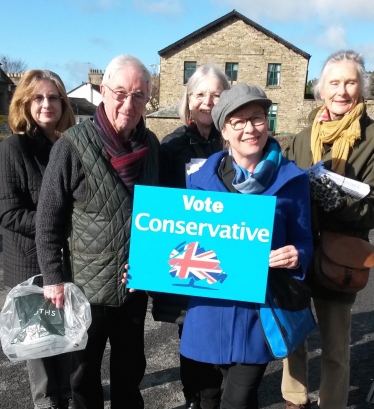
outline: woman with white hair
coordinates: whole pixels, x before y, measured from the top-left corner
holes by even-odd
[[[318,227],[317,236],[322,231],[331,231],[367,240],[369,232],[374,226],[374,122],[367,114],[364,97],[368,90],[369,77],[365,70],[363,57],[355,51],[340,51],[328,57],[315,88],[315,97],[324,101],[323,106],[317,110],[312,124],[295,137],[285,154],[289,159],[294,160],[299,167],[306,169],[322,160],[325,168],[344,176],[368,184],[371,192],[364,199],[355,199],[346,195],[335,186],[330,179],[321,184],[311,180],[311,195],[317,207],[313,222]],[[316,283],[313,278],[314,268],[312,263],[308,277],[318,320],[322,346],[321,363],[321,379],[319,397],[319,408],[324,409],[346,409],[348,398],[350,370],[350,341],[351,309],[356,297],[356,293],[346,293],[334,291]],[[284,362],[282,393],[288,409],[309,408],[307,381],[307,343],[305,342],[290,356]]]
[[[190,78],[187,84],[179,106],[179,115],[184,124],[169,135],[165,136],[161,142],[160,179],[161,186],[179,188],[186,188],[186,165],[193,158],[205,159],[222,149],[222,140],[220,132],[214,127],[211,111],[219,100],[221,92],[231,87],[224,72],[212,64],[207,64],[198,68]],[[211,365],[198,363],[180,355],[180,370],[187,409],[212,409],[219,408],[220,400],[220,388],[222,380],[221,374]],[[185,312],[188,302],[188,296],[157,293],[151,293],[153,300],[153,316],[155,320],[179,324],[179,336],[181,336]]]
[[[162,186],[186,188],[186,178],[185,165],[190,162],[192,158],[206,158],[222,149],[222,142],[220,133],[214,126],[211,114],[212,109],[218,101],[222,91],[228,89],[230,86],[226,76],[223,71],[211,64],[207,64],[198,68],[190,78],[187,84],[179,106],[179,112],[180,118],[184,125],[178,128],[170,134],[164,137],[161,142],[161,165],[160,182]]]

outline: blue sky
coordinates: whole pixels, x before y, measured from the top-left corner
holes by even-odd
[[[309,79],[317,77],[324,61],[330,53],[343,48],[349,48],[362,52],[365,57],[367,70],[374,71],[374,9],[373,0],[196,0],[12,0],[0,0],[0,53],[15,59],[23,59],[30,68],[43,68],[53,70],[61,76],[68,91],[86,81],[89,67],[103,70],[114,56],[125,53],[137,56],[146,66],[159,63],[158,51],[216,19],[221,17],[234,9],[313,56],[309,63]]]

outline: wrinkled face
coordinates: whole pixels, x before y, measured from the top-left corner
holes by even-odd
[[[209,76],[200,83],[189,97],[189,107],[191,114],[192,119],[196,121],[198,127],[201,126],[208,126],[212,125],[213,121],[211,114],[211,110],[218,101],[220,95],[224,89],[221,83],[218,78]]]
[[[119,69],[111,79],[107,87],[104,83],[100,86],[105,112],[108,119],[118,134],[127,139],[131,132],[137,125],[144,111],[147,101],[147,82],[142,79],[142,73],[137,69],[131,66],[127,66]],[[123,95],[123,93],[130,94],[137,93],[136,97],[129,95],[122,101],[116,100],[117,95]],[[143,98],[139,97],[141,94]]]
[[[62,102],[59,91],[54,83],[49,80],[39,80],[35,87],[33,96],[31,100],[30,112],[32,117],[36,123],[42,130],[54,132],[59,121],[62,115]]]
[[[332,64],[326,74],[323,86],[321,90],[321,96],[324,101],[326,106],[330,112],[330,116],[332,120],[340,119],[347,113],[357,105],[361,95],[360,77],[358,72],[356,63],[351,61],[342,61]]]
[[[237,164],[252,172],[256,166],[261,160],[263,156],[263,150],[268,138],[267,123],[267,117],[262,106],[256,103],[250,103],[245,106],[226,119],[225,124],[222,130],[222,135],[225,140],[228,141],[232,150],[232,154]],[[250,119],[242,130],[234,130],[232,126],[237,127],[238,121],[243,120],[244,119]]]

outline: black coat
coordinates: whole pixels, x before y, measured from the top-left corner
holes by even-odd
[[[178,127],[174,132],[164,137],[161,142],[160,153],[161,151],[160,166],[160,184],[165,187],[186,188],[185,165],[190,162],[192,158],[208,158],[214,153],[222,150],[222,140],[220,132],[218,132],[213,125],[208,139],[201,136],[197,129],[196,125]]]
[[[35,222],[36,212],[43,174],[47,165],[52,144],[41,131],[37,131],[31,135],[21,134],[15,134],[0,143],[0,224],[2,228],[3,240],[4,284],[9,287],[13,287],[31,277],[40,273],[37,257],[35,241]]]

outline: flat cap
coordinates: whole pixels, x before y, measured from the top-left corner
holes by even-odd
[[[231,88],[222,92],[220,96],[219,100],[212,110],[212,116],[215,127],[221,131],[228,115],[243,106],[249,103],[257,103],[263,106],[266,112],[267,112],[273,102],[269,99],[268,99],[264,91],[260,87],[246,84],[247,83],[238,83]]]

